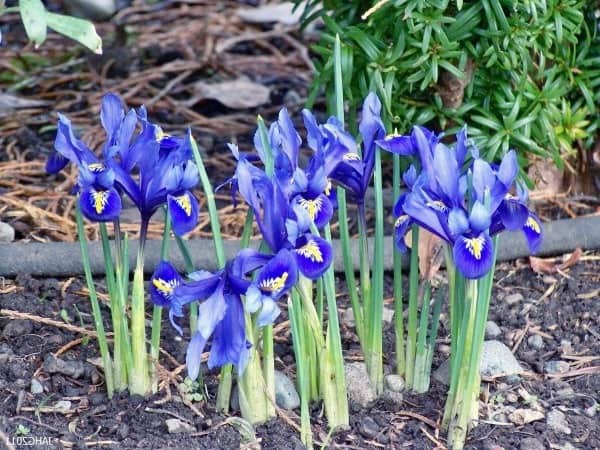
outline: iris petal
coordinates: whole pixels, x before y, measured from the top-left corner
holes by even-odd
[[[173,231],[179,236],[180,236],[192,230],[198,224],[198,203],[195,197],[188,191],[187,191],[179,195],[167,195],[167,201],[173,227]]]
[[[529,211],[526,205],[517,199],[511,198],[506,198],[500,205],[497,211],[505,228],[512,231],[517,230],[523,227],[529,218]]]
[[[299,200],[299,205],[305,209],[309,217],[314,223],[317,228],[322,228],[329,222],[333,215],[333,206],[327,196],[322,194],[313,199],[308,199],[301,197]]]
[[[80,198],[80,203],[82,212],[85,217],[92,221],[99,222],[105,222],[114,220],[118,218],[121,211],[121,199],[118,192],[115,188],[104,190],[96,190],[93,186],[89,186],[81,191]]]
[[[258,315],[257,320],[257,324],[260,328],[273,323],[279,315],[281,311],[276,302],[271,298],[267,297],[262,304],[262,307]]]
[[[150,281],[150,289],[151,299],[154,304],[160,306],[170,306],[174,289],[181,283],[181,277],[172,264],[166,261],[161,261],[154,271]]]
[[[287,293],[291,287],[295,285],[298,277],[297,268],[294,259],[288,250],[282,249],[261,269],[256,278],[255,282],[262,293],[272,298],[277,299]]]
[[[404,156],[408,156],[412,155],[416,153],[416,149],[413,144],[412,136],[398,135],[392,135],[381,140],[377,140],[376,143],[380,148],[386,151]]]
[[[298,268],[303,275],[312,280],[319,278],[329,267],[332,261],[333,256],[333,252],[329,243],[321,238],[313,235],[307,235],[297,240],[294,252],[298,264]]]
[[[483,233],[478,236],[466,237],[468,236],[459,236],[455,241],[453,249],[453,255],[456,266],[465,277],[471,279],[475,279],[480,278],[489,272],[493,263],[493,256],[494,252],[492,240],[487,234]]]
[[[395,224],[394,228],[395,244],[399,251],[403,253],[409,252],[405,242],[405,237],[411,227],[413,222],[408,215],[404,214],[397,218]]]
[[[47,173],[55,174],[61,171],[70,161],[61,154],[57,152],[55,152],[48,157],[45,168]]]
[[[530,212],[527,220],[523,228],[523,232],[526,238],[530,252],[534,255],[538,251],[543,239],[543,232],[542,225],[539,219],[535,214]]]
[[[475,201],[471,209],[469,217],[469,222],[473,230],[477,232],[481,232],[488,229],[491,223],[491,217],[490,213],[488,209],[484,204],[479,201]]]
[[[200,332],[195,332],[188,346],[186,356],[186,364],[189,378],[193,380],[197,380],[200,370],[201,360],[203,352],[207,342],[207,339],[202,336]]]
[[[245,330],[244,312],[241,300],[238,295],[228,295],[226,299],[228,308],[225,315],[214,330],[211,351],[208,363],[208,368],[219,367],[229,362],[238,366],[238,371],[243,371],[245,364],[247,345]]]

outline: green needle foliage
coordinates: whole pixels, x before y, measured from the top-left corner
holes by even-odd
[[[310,101],[314,99],[323,86],[328,94],[333,92],[333,42],[337,33],[341,36],[344,95],[351,109],[357,106],[371,89],[376,89],[383,101],[386,117],[400,133],[406,133],[414,124],[425,124],[430,128],[452,132],[468,122],[470,135],[488,161],[499,157],[510,148],[518,149],[522,165],[534,155],[553,159],[560,168],[564,156],[573,155],[575,147],[589,149],[600,120],[600,40],[595,12],[599,3],[580,0],[390,0],[373,1],[309,0],[303,12],[303,26],[321,17],[326,27],[320,42],[314,46],[316,73]]]

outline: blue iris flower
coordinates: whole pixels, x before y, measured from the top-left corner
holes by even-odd
[[[199,373],[202,354],[208,342],[212,337],[212,344],[208,361],[209,368],[218,367],[230,363],[236,365],[239,374],[243,373],[249,357],[249,344],[246,338],[246,332],[242,296],[246,296],[246,311],[253,313],[258,311],[258,325],[263,326],[273,322],[279,313],[275,300],[288,293],[297,280],[297,271],[293,259],[286,249],[274,255],[263,254],[251,249],[244,249],[220,271],[214,272],[200,271],[190,274],[190,281],[184,281],[170,263],[162,262],[157,267],[151,279],[152,300],[157,305],[169,307],[169,315],[174,326],[181,334],[181,329],[176,322],[176,317],[183,317],[183,305],[199,301],[197,327],[194,331],[187,351],[186,362],[190,378],[196,379]]]
[[[373,173],[375,160],[376,142],[380,141],[385,135],[385,129],[381,117],[381,103],[376,94],[370,93],[366,98],[363,104],[361,121],[359,125],[359,129],[362,139],[362,156],[355,151],[351,150],[344,154],[339,162],[335,167],[331,174],[331,178],[346,189],[351,195],[357,203],[362,204]]]
[[[176,138],[164,134],[160,128],[148,121],[145,108],[141,107],[139,111],[131,110],[125,112],[120,98],[115,94],[108,94],[103,97],[100,118],[107,138],[102,149],[102,159],[98,158],[84,143],[75,137],[71,122],[60,113],[54,153],[47,161],[46,170],[51,173],[56,173],[64,168],[67,163],[71,162],[78,166],[80,175],[78,189],[81,193],[82,212],[88,219],[96,221],[117,220],[121,207],[120,193],[125,193],[139,208],[143,224],[147,223],[158,208],[166,203],[170,208],[174,233],[181,235],[192,230],[198,222],[198,203],[191,191],[198,181],[197,168],[191,160],[191,135],[189,131],[185,138]]]
[[[456,149],[450,149],[422,129],[415,127],[409,139],[389,141],[386,145],[397,153],[418,155],[421,171],[418,175],[415,166],[411,165],[403,177],[408,190],[399,197],[394,209],[396,220],[396,245],[402,251],[406,251],[404,237],[414,222],[451,244],[455,265],[466,278],[479,278],[488,273],[492,266],[494,253],[492,236],[506,229],[522,229],[532,252],[536,252],[542,240],[542,227],[540,221],[526,206],[526,193],[516,181],[518,173],[518,163],[514,151],[507,152],[498,166],[492,165],[480,158],[476,149],[471,149],[472,161],[464,168],[467,155],[467,137],[464,128],[458,135]],[[510,194],[517,185],[517,196]]]

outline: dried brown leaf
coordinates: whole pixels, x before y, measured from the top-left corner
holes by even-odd
[[[190,102],[195,103],[204,99],[213,99],[232,109],[243,109],[254,108],[269,102],[270,98],[270,89],[260,84],[251,81],[245,78],[238,78],[238,79],[214,83],[195,82],[194,87],[194,97]]]
[[[566,256],[566,257],[562,262],[558,263],[555,258],[541,258],[530,256],[529,259],[532,270],[537,273],[550,274],[565,270],[575,265],[582,258],[582,252],[581,248],[576,248],[571,254]]]
[[[419,241],[418,245],[419,263],[419,271],[423,279],[431,280],[439,270],[443,259],[443,241],[437,236],[425,229],[421,227],[419,231]],[[405,240],[407,247],[412,248],[412,233],[407,233]]]

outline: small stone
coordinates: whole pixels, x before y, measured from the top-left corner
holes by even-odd
[[[15,337],[20,336],[31,333],[33,329],[32,323],[27,320],[10,320],[4,328],[2,335],[7,338]]]
[[[522,425],[530,423],[536,421],[544,419],[544,413],[536,410],[530,409],[517,409],[508,415],[509,420],[517,425]]]
[[[577,448],[570,443],[568,442],[567,442],[559,449],[564,450],[577,450]]]
[[[358,427],[361,434],[365,437],[371,439],[375,437],[379,432],[379,427],[373,418],[369,416],[365,416],[359,423]]]
[[[191,425],[176,418],[166,419],[165,424],[167,425],[167,429],[170,434],[195,433],[197,431],[196,428]]]
[[[7,363],[14,354],[13,350],[12,349],[8,344],[4,343],[0,343],[0,365],[3,365]]]
[[[402,376],[394,374],[389,374],[384,377],[384,388],[394,392],[403,392],[405,386],[405,382]]]
[[[530,336],[529,337],[527,341],[527,342],[530,347],[536,350],[542,350],[544,346],[543,338],[539,335],[535,334]]]
[[[555,360],[553,361],[547,361],[544,365],[544,372],[547,374],[560,374],[568,372],[570,370],[570,366],[567,362],[559,360]]]
[[[586,416],[592,418],[595,416],[597,409],[597,405],[595,404],[585,409],[584,412]]]
[[[561,351],[562,349],[563,354],[573,354],[572,342],[568,340],[564,339],[562,339],[560,343]]]
[[[376,399],[376,392],[372,385],[365,366],[364,362],[354,362],[345,364],[345,372],[346,382],[349,400],[353,401],[361,407],[365,408]]]
[[[292,89],[291,89],[286,92],[286,93],[283,98],[283,103],[288,109],[292,109],[298,105],[302,105],[302,99],[301,97],[296,90]]]
[[[99,373],[96,369],[92,369],[90,372],[90,376],[91,384],[96,385],[97,385],[100,383],[101,379],[101,377]]]
[[[2,222],[0,222],[0,242],[13,242],[15,238],[15,232],[14,228],[10,225],[6,223]]]
[[[105,394],[99,392],[95,392],[97,393],[94,393],[89,396],[91,404],[94,406],[102,405],[106,401],[106,397]]]
[[[72,13],[78,16],[82,16],[94,21],[105,20],[111,17],[117,10],[117,6],[115,0],[65,0],[65,2]]]
[[[504,300],[507,304],[511,306],[523,301],[523,295],[520,293],[512,293],[514,294],[507,295],[504,299]]]
[[[59,373],[66,376],[76,379],[81,378],[89,372],[88,366],[84,363],[80,361],[68,361],[54,356],[54,355],[50,353],[45,356],[43,366],[45,371],[49,374]]]
[[[40,382],[40,381],[35,378],[32,378],[30,388],[30,392],[35,395],[36,394],[40,394],[44,392],[44,390],[43,386]]]
[[[492,377],[516,375],[524,371],[509,348],[500,341],[493,340],[484,342],[482,350],[480,366],[480,374],[483,376]],[[447,385],[449,381],[450,361],[446,359],[434,372],[432,376],[438,381]]]
[[[65,413],[70,411],[72,403],[68,400],[62,400],[57,402],[54,406],[55,409],[60,412]]]
[[[489,340],[492,340],[497,338],[501,336],[502,332],[500,328],[495,322],[491,321],[487,321],[485,327],[485,338]]]
[[[118,428],[117,431],[118,436],[123,440],[127,438],[129,434],[129,425],[128,425],[125,423],[121,423]]]
[[[300,406],[300,400],[294,384],[286,374],[276,369],[274,382],[275,386],[275,398],[277,406],[287,410],[291,410]]]
[[[553,409],[547,414],[546,421],[549,428],[556,432],[567,434],[571,434],[571,430],[565,416],[562,412],[557,409]]]
[[[545,448],[544,444],[537,439],[535,438],[525,438],[521,440],[520,446],[520,450],[545,450]]]
[[[355,320],[353,311],[350,307],[343,312],[341,316],[342,320],[342,322],[346,324],[350,327],[354,327],[355,325]]]
[[[511,374],[511,375],[506,376],[506,380],[508,384],[512,385],[516,385],[520,383],[521,382],[521,378],[519,375],[515,374]]]
[[[568,385],[564,387],[558,390],[557,389],[556,396],[559,397],[566,397],[573,396],[575,393],[574,389],[570,386]]]
[[[384,306],[383,309],[382,314],[382,318],[383,322],[387,324],[392,323],[394,316],[394,310]]]
[[[508,392],[505,397],[508,403],[516,403],[518,400],[518,395],[513,392]]]

